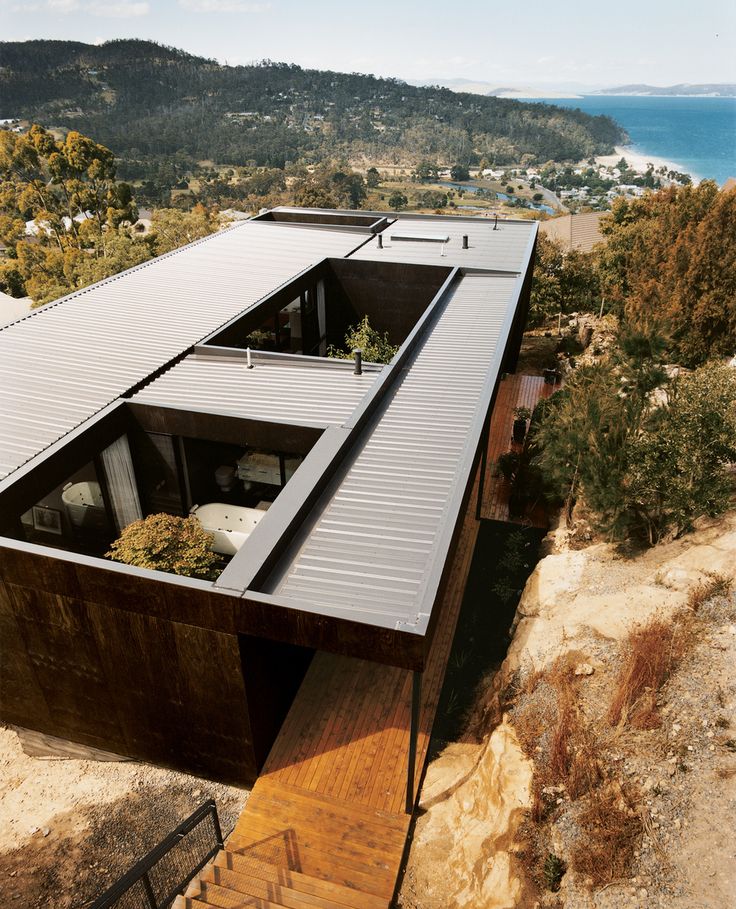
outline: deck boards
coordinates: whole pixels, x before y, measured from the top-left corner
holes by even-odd
[[[363,660],[317,652],[224,853],[215,863],[243,872],[249,859],[265,868],[253,889],[262,900],[268,892],[275,905],[300,904],[290,891],[287,904],[276,901],[279,890],[265,890],[261,878],[289,881],[295,886],[309,887],[312,900],[326,880],[328,889],[327,905],[339,906],[340,887],[366,895],[371,905],[388,905],[396,886],[410,821],[405,809],[412,676],[408,671]],[[476,477],[455,554],[430,657],[424,673],[417,754],[417,783],[428,751],[434,719],[479,529],[475,514],[479,476]],[[508,521],[508,490],[494,472],[495,460],[509,448],[515,407],[530,407],[553,390],[538,377],[508,376],[500,386],[490,426],[489,451],[481,517]],[[243,873],[210,878],[199,898],[206,906],[207,892],[225,898],[217,886],[239,881]]]
[[[522,375],[509,375],[500,383],[491,421],[488,455],[488,471],[486,479],[481,514],[483,518],[514,523],[524,523],[542,527],[546,526],[545,514],[539,510],[523,521],[510,518],[508,504],[510,490],[508,484],[502,477],[494,475],[494,465],[501,455],[512,448],[511,438],[513,426],[515,407],[525,407],[532,411],[540,399],[548,397],[555,391],[555,386],[546,384],[542,377]]]

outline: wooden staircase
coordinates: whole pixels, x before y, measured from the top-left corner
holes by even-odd
[[[411,819],[405,812],[411,681],[408,671],[341,656],[318,652],[235,829],[225,847],[173,905],[178,909],[247,909],[389,909],[400,874]],[[478,533],[475,511],[480,475],[479,469],[468,505],[423,682],[423,695],[417,755],[418,769],[425,761],[435,714]],[[508,491],[493,473],[494,461],[508,448],[516,406],[532,407],[555,389],[538,377],[508,376],[501,384],[491,423],[487,471],[481,513],[484,518],[508,520]]]
[[[410,818],[351,804],[262,778],[255,786],[242,817],[224,848],[190,886],[186,894],[177,898],[173,909],[204,909],[208,907],[270,909],[277,907],[292,909],[388,909],[392,899]]]

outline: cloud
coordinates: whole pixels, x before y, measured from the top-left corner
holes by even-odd
[[[126,19],[148,15],[150,11],[150,3],[146,0],[114,0],[110,2],[103,0],[45,0],[45,2],[28,2],[15,4],[11,9],[16,12],[37,12],[44,11],[60,15],[67,15],[81,12],[98,17]]]
[[[179,5],[188,11],[206,13],[259,13],[270,9],[271,4],[268,2],[248,2],[248,0],[179,0]]]
[[[150,11],[150,4],[145,0],[120,0],[120,2],[105,2],[105,0],[96,0],[96,2],[90,2],[85,4],[84,9],[93,15],[101,17],[112,18],[135,18],[148,15]]]
[[[46,6],[51,12],[68,13],[75,12],[80,8],[81,4],[78,0],[47,0]]]

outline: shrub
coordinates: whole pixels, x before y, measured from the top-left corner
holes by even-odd
[[[105,555],[109,558],[129,565],[207,580],[216,580],[221,568],[221,558],[211,550],[213,536],[206,531],[195,517],[179,517],[161,513],[152,515],[127,525]]]
[[[667,533],[678,535],[690,528],[694,519],[703,515],[714,516],[728,508],[733,490],[733,481],[727,465],[736,460],[736,371],[723,366],[705,366],[683,377],[672,385],[667,403],[655,414],[657,418],[653,427],[633,440],[628,457],[629,466],[626,496],[631,523],[647,536],[649,542],[655,542]]]
[[[732,354],[736,343],[736,308],[733,301],[736,291],[736,191],[723,192],[711,181],[703,181],[698,186],[672,187],[632,200],[616,200],[610,217],[603,219],[601,229],[608,241],[598,249],[599,271],[604,287],[606,300],[626,316],[635,327],[643,328],[654,323],[667,328],[670,349],[679,362],[697,366],[713,356]]]
[[[734,484],[727,466],[736,459],[736,372],[724,366],[707,366],[677,380],[668,388],[665,402],[652,405],[651,392],[662,380],[662,371],[640,351],[621,362],[579,368],[563,390],[551,398],[537,433],[538,454],[535,461],[542,471],[548,490],[559,499],[571,501],[581,496],[592,513],[594,526],[614,539],[630,539],[652,545],[667,535],[681,535],[700,515],[716,516],[728,507]],[[637,346],[631,341],[630,352]]]
[[[581,810],[576,819],[582,835],[571,857],[571,864],[574,870],[591,878],[594,886],[601,886],[626,875],[642,832],[642,820],[628,803],[624,793],[611,786],[597,792],[595,797]]]
[[[587,311],[597,310],[600,302],[600,287],[594,259],[591,255],[575,251],[565,252],[559,243],[541,235],[537,238],[534,274],[530,301],[529,324],[533,326],[549,320],[560,312]]]
[[[366,362],[377,363],[389,363],[399,348],[389,343],[387,332],[382,334],[370,326],[369,318],[366,314],[359,324],[350,327],[345,337],[345,347],[344,351],[331,345],[328,351],[328,357],[343,359],[351,358],[353,350],[360,349]]]

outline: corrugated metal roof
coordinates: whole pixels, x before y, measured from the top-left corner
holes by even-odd
[[[469,452],[474,452],[478,439],[470,437],[478,416],[488,404],[481,393],[500,361],[493,358],[505,340],[504,323],[514,302],[518,278],[475,274],[462,277],[451,291],[438,316],[374,420],[358,441],[337,479],[315,507],[298,540],[269,577],[264,590],[300,607],[389,627],[416,626],[431,609],[433,597],[425,596],[432,566],[444,564],[443,531],[468,479],[462,469]]]
[[[24,319],[0,329],[0,480],[173,358],[309,266],[328,256],[343,256],[361,244],[365,237],[344,231],[249,221],[90,287],[34,312]]]
[[[316,363],[295,358],[291,362],[253,358],[254,367],[248,370],[244,352],[241,356],[196,353],[185,358],[139,392],[131,399],[137,403],[152,404],[258,419],[327,425],[343,423],[353,412],[380,373],[380,369],[366,364],[362,375],[354,376],[352,363],[345,364],[327,360]]]
[[[398,221],[383,232],[383,249],[378,249],[378,239],[374,238],[354,253],[350,258],[395,261],[416,264],[459,266],[471,268],[517,272],[525,270],[527,262],[527,251],[530,240],[537,228],[536,221],[515,221],[499,219],[497,229],[493,230],[493,222],[487,219],[464,220],[453,217],[441,218],[432,216],[431,218],[400,216]],[[450,236],[448,243],[399,240],[391,241],[392,230],[398,234],[435,235],[439,233]],[[462,235],[469,235],[469,249],[462,249]]]

